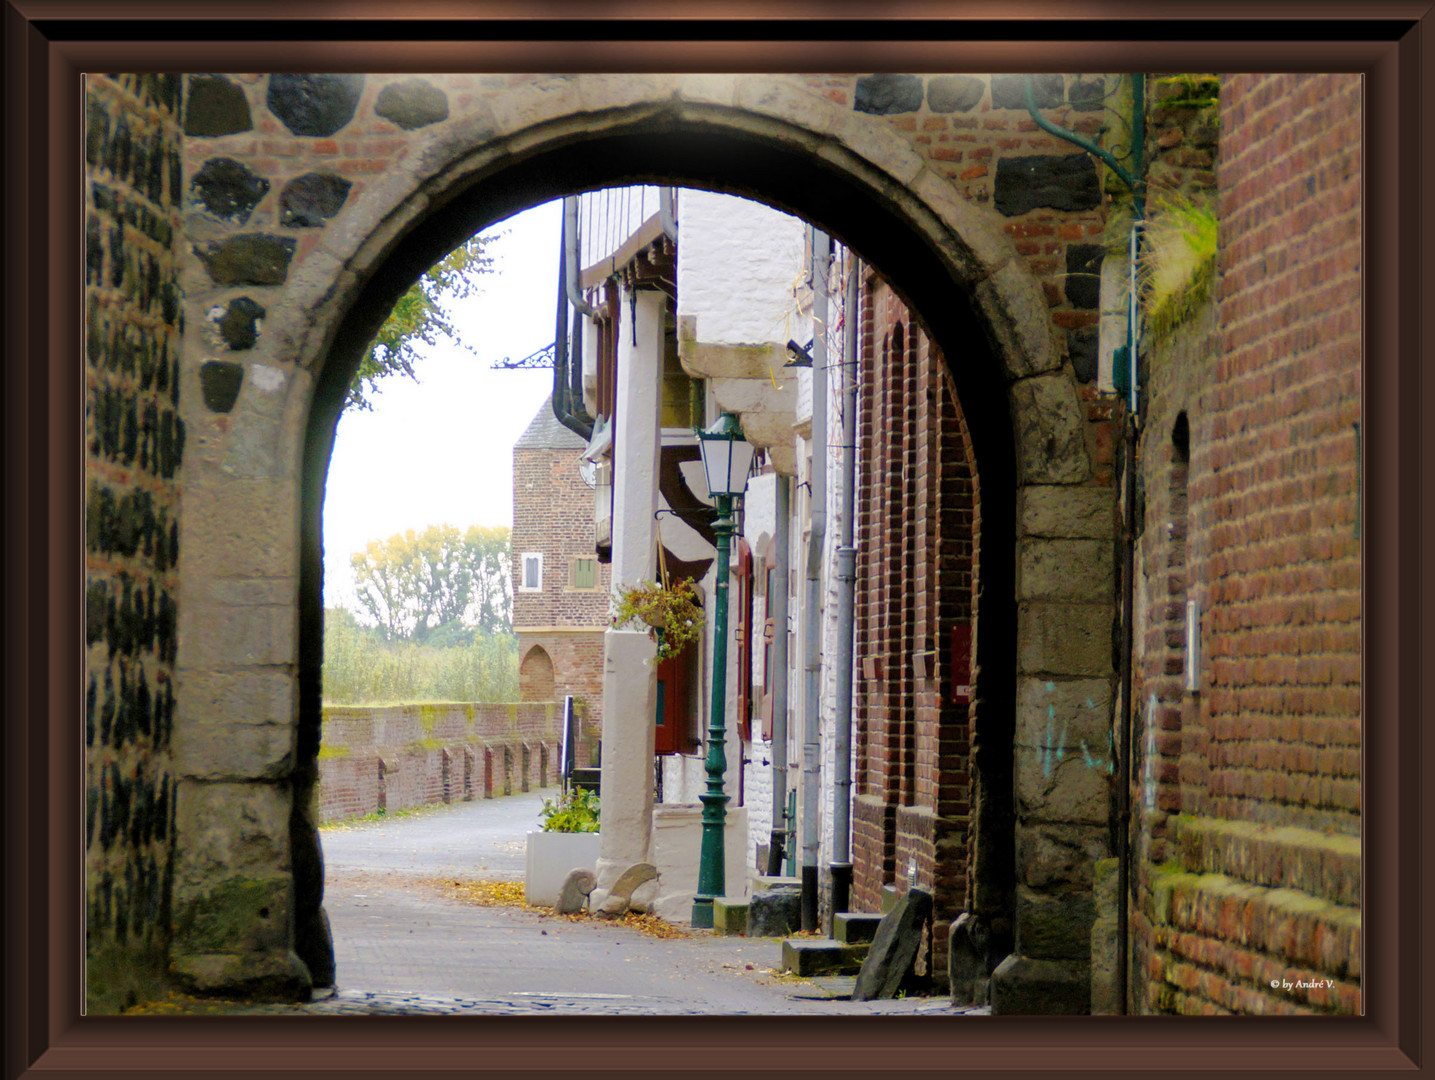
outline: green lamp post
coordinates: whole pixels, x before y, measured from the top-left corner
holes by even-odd
[[[697,432],[709,492],[715,502],[716,578],[714,590],[714,634],[711,703],[705,763],[707,790],[699,797],[703,807],[699,873],[691,924],[699,928],[712,928],[714,899],[725,892],[725,863],[724,846],[725,808],[724,777],[726,770],[725,733],[728,590],[730,538],[735,529],[733,501],[743,495],[755,450],[744,438],[736,417],[725,412],[706,430]]]

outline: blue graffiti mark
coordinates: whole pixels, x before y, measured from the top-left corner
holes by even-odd
[[[1051,776],[1055,764],[1064,761],[1069,723],[1066,719],[1062,721],[1059,734],[1057,733],[1055,707],[1053,703],[1047,703],[1046,735],[1042,750],[1042,767],[1045,778]],[[1114,774],[1115,760],[1114,736],[1108,728],[1108,757],[1093,757],[1085,739],[1079,742],[1084,763],[1088,768],[1099,769],[1104,767],[1109,775]],[[1093,712],[1098,708],[1091,698],[1087,696],[1084,707]],[[1054,682],[1048,681],[1044,685],[1045,692],[1052,693],[1056,690]]]

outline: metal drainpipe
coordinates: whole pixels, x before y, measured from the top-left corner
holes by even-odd
[[[558,290],[554,358],[554,378],[551,406],[557,420],[585,440],[592,439],[593,419],[582,407],[580,393],[578,410],[573,409],[571,403],[571,389],[568,376],[569,346],[568,306],[570,302],[569,259],[570,239],[576,240],[569,231],[568,199],[565,199],[565,210],[561,233],[561,252],[558,276]],[[573,382],[581,386],[581,355],[579,355]],[[573,226],[576,230],[576,212]]]
[[[790,503],[791,478],[778,474],[776,478],[776,494],[773,579],[769,594],[773,625],[773,640],[770,672],[772,716],[771,746],[773,787],[771,836],[766,871],[771,876],[781,876],[792,824],[788,812],[787,782],[788,762],[788,659],[789,645],[788,622]]]
[[[834,836],[831,868],[832,904],[835,931],[835,913],[849,911],[853,867],[850,852],[852,775],[851,771],[855,569],[854,520],[856,451],[856,384],[859,264],[852,252],[848,252],[848,278],[844,307],[841,468],[837,500],[840,514],[839,539],[836,555],[837,598],[834,719]]]
[[[821,659],[821,567],[826,527],[826,479],[827,457],[826,405],[826,338],[828,326],[827,278],[831,238],[814,228],[812,235],[812,269],[814,338],[811,374],[811,461],[809,482],[810,532],[806,563],[806,602],[804,612],[805,662],[801,906],[803,930],[818,930],[818,875],[820,783],[820,721],[819,702]]]
[[[1138,303],[1135,275],[1140,252],[1146,207],[1142,183],[1132,184],[1132,223],[1128,299],[1129,400],[1124,434],[1125,478],[1123,489],[1122,702],[1120,733],[1121,760],[1118,782],[1118,878],[1115,988],[1119,1013],[1127,1014],[1129,989],[1130,825],[1131,819],[1130,790],[1134,672],[1135,514],[1137,490],[1136,461],[1140,419],[1138,348]],[[1132,74],[1132,159],[1134,176],[1144,178],[1145,108],[1145,76]]]

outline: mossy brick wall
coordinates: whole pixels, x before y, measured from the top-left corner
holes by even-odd
[[[1133,916],[1134,1005],[1143,1012],[1352,1013],[1360,1009],[1360,613],[1355,426],[1360,414],[1360,87],[1354,76],[1226,76],[1220,80],[1218,185],[1221,243],[1213,311],[1190,320],[1153,352],[1147,440],[1143,450],[1148,586],[1144,672],[1149,761],[1138,774],[1138,901]],[[1174,602],[1188,595],[1202,602],[1200,692],[1188,695],[1178,687],[1186,648]],[[1187,412],[1190,441],[1186,512],[1173,505],[1172,426],[1179,411]]]
[[[127,981],[126,968],[160,963],[167,942],[174,868],[176,791],[170,748],[174,725],[180,468],[186,432],[178,415],[180,338],[183,326],[173,249],[179,222],[181,78],[168,75],[112,75],[86,78],[85,291],[86,315],[86,791],[87,943],[89,955],[117,958],[101,980]],[[124,987],[92,984],[92,1002],[123,1003]]]
[[[331,707],[324,710],[323,739],[319,760],[319,820],[327,822],[373,813],[499,796],[545,787],[556,781],[559,757],[561,706],[552,702],[424,704],[374,707]]]

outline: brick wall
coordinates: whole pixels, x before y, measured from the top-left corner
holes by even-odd
[[[1221,252],[1211,305],[1149,351],[1152,380],[1140,466],[1145,499],[1137,693],[1137,896],[1133,917],[1133,1005],[1139,1012],[1356,1013],[1360,1002],[1360,579],[1355,425],[1360,417],[1360,84],[1353,76],[1241,76],[1220,80],[1218,181]],[[1199,692],[1184,692],[1184,599],[1201,602]],[[1181,414],[1188,424],[1188,466],[1174,437]]]
[[[607,625],[611,567],[601,563],[595,589],[577,589],[572,586],[571,562],[574,557],[594,558],[594,495],[577,470],[582,450],[570,449],[528,448],[520,446],[514,449],[514,523],[512,536],[515,574],[515,627],[551,626],[602,627]],[[543,589],[539,592],[523,592],[517,588],[521,553],[534,551],[543,553]]]
[[[375,812],[500,796],[549,786],[557,782],[563,706],[552,702],[427,704],[368,708],[330,707],[324,710],[319,787],[320,820],[328,822]]]
[[[854,907],[877,911],[883,884],[916,885],[935,893],[937,970],[945,970],[945,929],[966,904],[970,726],[968,706],[953,702],[949,643],[954,625],[972,621],[977,490],[965,429],[945,361],[889,287],[873,274],[867,279],[862,328],[862,373],[859,389],[859,477],[857,498],[856,671],[856,794],[853,817]]]
[[[180,76],[90,76],[86,81],[86,670],[86,824],[87,938],[92,1008],[123,1004],[126,988],[142,968],[160,965],[168,933],[174,866],[175,778],[172,755],[178,538],[179,472],[185,429],[177,415],[179,338],[183,330],[173,246],[179,224]]]

